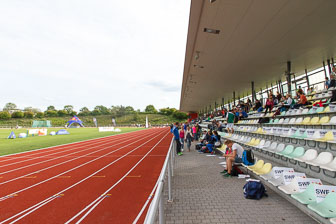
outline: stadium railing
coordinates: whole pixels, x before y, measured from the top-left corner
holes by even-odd
[[[154,196],[148,210],[144,223],[147,224],[151,224],[155,222],[157,213],[157,210],[159,210],[159,223],[161,224],[165,223],[164,206],[163,188],[166,181],[166,176],[167,174],[168,192],[168,202],[173,202],[172,193],[171,179],[173,175],[174,164],[175,160],[175,150],[176,144],[173,137],[163,166],[159,177],[155,186],[156,190],[153,194]]]

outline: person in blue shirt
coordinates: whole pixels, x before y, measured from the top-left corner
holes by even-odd
[[[174,136],[174,139],[176,143],[176,151],[177,155],[180,155],[178,156],[182,155],[181,149],[181,145],[179,131],[179,122],[176,122],[173,128],[172,132]]]
[[[207,146],[209,152],[212,154],[214,153],[213,148],[215,143],[219,141],[220,141],[220,137],[217,132],[218,131],[213,131],[211,137],[209,141],[208,141],[206,146]]]

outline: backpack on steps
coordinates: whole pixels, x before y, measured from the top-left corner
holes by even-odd
[[[264,186],[260,181],[250,180],[245,184],[243,188],[244,196],[247,199],[254,199],[258,200],[262,198],[263,196],[268,197],[266,190]]]

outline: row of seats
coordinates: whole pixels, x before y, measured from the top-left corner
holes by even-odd
[[[304,117],[292,118],[280,118],[272,119],[267,123],[262,123],[265,125],[336,125],[336,116],[331,117],[327,116],[323,116],[322,118],[318,117],[308,117],[302,118]],[[260,125],[258,118],[253,120],[241,120],[236,124],[251,124]]]
[[[307,96],[307,100],[310,101],[314,100],[318,100],[330,98],[332,97],[332,92],[330,91],[322,93],[318,93]]]
[[[269,135],[282,137],[287,138],[302,139],[315,141],[322,142],[335,143],[336,145],[336,130],[334,129],[310,129],[291,127],[292,128],[272,127],[265,127],[263,128],[259,127],[239,126],[241,127],[235,129],[235,131],[242,132],[258,134],[263,135]],[[226,133],[223,137],[227,136],[229,137],[231,135]]]
[[[266,163],[262,160],[258,160],[255,165],[251,166],[245,166],[249,170],[258,175],[263,179],[279,189],[286,194],[291,195],[292,198],[303,204],[308,206],[308,208],[325,218],[329,218],[331,223],[336,223],[336,186],[328,185],[323,185],[321,179],[307,178],[305,173],[301,173],[295,172],[293,168],[285,167],[272,167],[272,163]],[[315,190],[318,189],[333,189],[324,195],[319,195],[319,197],[316,196],[317,192]]]
[[[336,111],[336,104],[330,104],[329,106],[325,107],[317,107],[307,108],[289,109],[288,111],[284,111],[279,115],[277,116],[294,116],[311,115],[316,114],[331,113],[335,113]],[[256,118],[269,117],[273,117],[274,113],[269,113],[265,115],[264,113],[249,113],[249,118]],[[274,107],[273,112],[277,109],[275,108]]]
[[[302,146],[296,147],[290,144],[286,145],[283,143],[279,143],[275,141],[272,142],[261,139],[252,138],[247,136],[242,136],[235,134],[232,136],[227,138],[244,145],[253,147],[264,151],[269,152],[269,155],[276,155],[281,156],[288,159],[293,159],[300,162],[303,162],[309,165],[316,166],[331,171],[336,172],[336,157],[334,158],[333,154],[329,152],[324,152],[318,153],[318,151],[314,149],[310,149],[306,150]]]

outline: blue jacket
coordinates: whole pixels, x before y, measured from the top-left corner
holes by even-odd
[[[179,134],[178,128],[174,126],[173,130],[174,138],[175,140],[179,140],[180,139]]]

